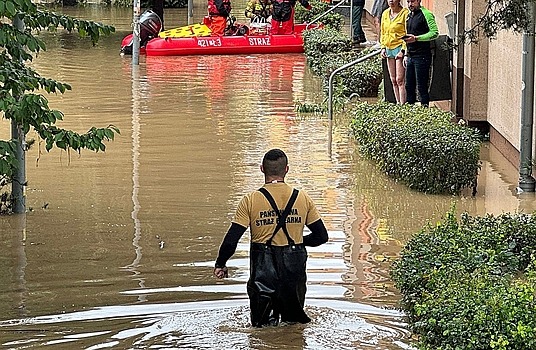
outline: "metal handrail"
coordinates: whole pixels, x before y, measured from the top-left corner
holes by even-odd
[[[332,148],[332,136],[333,114],[332,100],[333,98],[333,80],[335,75],[341,71],[346,69],[358,63],[362,62],[375,56],[381,53],[381,49],[372,52],[366,55],[344,65],[336,69],[330,74],[328,82],[329,86],[328,95],[328,105],[329,127],[329,133],[328,137],[329,149],[329,153],[331,156]]]
[[[306,30],[309,29],[309,26],[325,16],[334,10],[338,7],[348,2],[348,0],[343,0],[336,5],[330,8],[330,9],[323,13],[319,15],[306,25]]]

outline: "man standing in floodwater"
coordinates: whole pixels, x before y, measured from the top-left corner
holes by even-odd
[[[244,196],[239,204],[229,229],[220,247],[213,274],[220,279],[228,276],[226,264],[235,251],[239,240],[249,226],[251,233],[250,262],[250,278],[247,284],[247,290],[250,301],[251,322],[253,327],[261,327],[269,325],[277,325],[279,321],[289,323],[308,323],[310,319],[303,310],[306,290],[306,268],[307,252],[305,246],[318,246],[328,241],[327,230],[314,203],[305,191],[294,189],[284,182],[289,168],[287,155],[281,149],[272,149],[265,154],[260,169],[264,173],[265,183],[263,187]],[[309,235],[303,236],[305,225],[312,231]]]

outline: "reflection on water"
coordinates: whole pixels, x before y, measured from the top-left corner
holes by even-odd
[[[56,149],[47,154],[38,143],[28,154],[28,205],[33,209],[25,216],[0,217],[0,344],[10,349],[38,348],[52,345],[54,349],[150,348],[233,349],[405,349],[409,340],[400,314],[393,309],[398,299],[388,274],[391,259],[397,256],[403,243],[428,221],[437,221],[455,202],[457,210],[477,215],[510,211],[533,211],[536,203],[532,194],[514,195],[518,172],[491,146],[484,145],[477,197],[453,197],[422,195],[391,180],[358,154],[343,121],[335,121],[333,153],[328,155],[326,116],[296,116],[293,105],[298,101],[318,101],[322,98],[321,83],[310,74],[303,55],[278,55],[186,57],[142,57],[138,69],[132,69],[129,58],[118,56],[120,41],[129,30],[130,10],[88,8],[79,10],[81,15],[117,25],[118,32],[94,48],[86,42],[60,33],[43,35],[51,50],[39,56],[33,64],[43,75],[71,83],[74,89],[63,96],[50,96],[50,105],[66,113],[61,126],[83,132],[93,126],[117,125],[122,132],[104,153],[69,154]],[[290,159],[289,183],[307,191],[318,205],[329,231],[329,244],[309,249],[307,309],[313,323],[260,330],[249,329],[246,284],[248,277],[248,240],[245,234],[230,265],[231,278],[223,282],[214,280],[211,269],[219,246],[240,197],[262,184],[259,163],[265,151],[275,146],[286,150]],[[178,10],[165,19],[170,24],[183,14]],[[7,128],[1,126],[0,137],[6,137]]]

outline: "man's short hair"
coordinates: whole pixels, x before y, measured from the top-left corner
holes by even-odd
[[[286,168],[288,164],[288,159],[286,155],[282,150],[278,149],[271,149],[265,154],[263,158],[262,165],[264,170],[264,174],[268,176],[284,176],[286,173]]]

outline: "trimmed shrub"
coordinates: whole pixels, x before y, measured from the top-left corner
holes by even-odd
[[[327,28],[325,29],[318,29],[308,30],[303,32],[304,46],[304,51],[308,64],[316,75],[322,75],[324,72],[325,61],[327,55],[337,55],[337,54],[350,52],[352,46],[350,38],[335,29]]]
[[[427,226],[410,239],[402,251],[400,259],[394,262],[391,271],[391,276],[402,295],[402,307],[409,319],[410,328],[418,336],[420,349],[448,350],[467,349],[504,349],[526,350],[536,348],[536,272],[533,255],[536,250],[536,216],[526,214],[503,214],[499,216],[472,217],[464,213],[458,222],[452,209],[441,224]]]
[[[395,179],[404,182],[408,187],[422,192],[434,194],[459,194],[463,188],[475,188],[480,165],[479,156],[481,137],[477,130],[451,123],[452,114],[438,109],[411,105],[397,105],[384,102],[378,104],[358,103],[352,112],[352,121],[351,125],[354,135],[358,142],[360,151],[366,156],[376,161],[380,169]]]
[[[319,15],[325,12],[330,8],[330,4],[324,1],[320,0],[309,0],[309,2],[312,7],[311,11],[304,8],[304,7],[299,5],[295,6],[295,19],[296,23],[308,23],[310,22]],[[330,29],[340,30],[344,24],[344,19],[342,15],[337,13],[331,12],[325,16],[320,19],[319,22],[323,23],[326,28],[332,28]]]
[[[304,49],[308,64],[314,74],[323,77],[323,85],[326,93],[328,88],[329,77],[334,70],[371,52],[371,49],[356,50],[352,50],[351,40],[348,36],[333,29],[324,29],[320,30],[309,30],[304,33]],[[335,77],[334,84],[339,86],[338,91],[343,96],[349,97],[356,94],[360,97],[375,97],[378,93],[378,87],[383,78],[382,73],[381,58],[378,56],[355,65],[341,72]]]
[[[355,95],[362,97],[374,97],[378,96],[379,86],[383,79],[381,62],[381,58],[378,54],[377,56],[354,65],[338,73],[334,78],[334,83],[342,86],[341,93],[345,96],[349,97]],[[358,51],[352,51],[338,54],[326,55],[324,61],[324,88],[327,93],[329,77],[333,71],[343,65],[353,61],[370,53],[372,49],[365,49]]]

